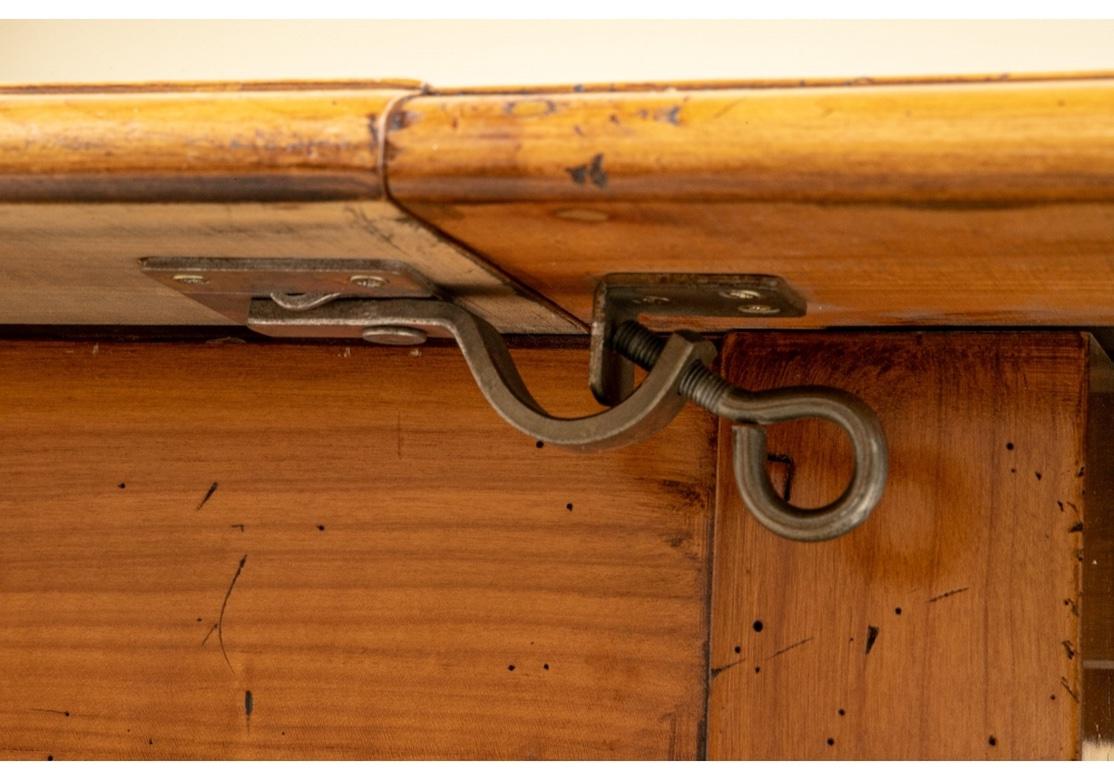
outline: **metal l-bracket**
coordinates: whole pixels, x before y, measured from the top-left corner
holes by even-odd
[[[639,320],[642,316],[660,321],[664,320],[672,327],[687,317],[722,318],[726,321],[725,328],[744,319],[800,317],[806,314],[806,302],[780,277],[770,275],[663,273],[649,274],[623,273],[606,275],[596,288],[592,318],[589,368],[591,389],[597,400],[606,405],[617,405],[630,395],[634,387],[633,363],[609,347],[616,328],[625,322]]]

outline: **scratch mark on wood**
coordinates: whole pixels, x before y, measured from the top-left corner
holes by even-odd
[[[211,498],[218,488],[218,483],[214,481],[210,486],[208,490],[198,505],[196,510],[200,511]]]
[[[227,654],[223,636],[223,628],[224,618],[228,603],[234,587],[246,564],[247,555],[245,554],[240,560],[237,568],[230,582],[222,603],[217,623],[217,632],[219,645],[224,659],[230,670],[233,669]]]
[[[229,524],[231,525],[228,527],[234,528],[238,528],[241,532],[245,532],[246,527],[245,524]]]
[[[710,671],[710,679],[714,680],[718,675],[725,671],[742,663],[746,659],[739,659],[730,663],[717,667],[713,667]]]
[[[245,690],[244,699],[244,706],[246,718],[250,720],[254,706],[253,695],[251,690]]]
[[[810,637],[805,639],[800,640],[777,651],[770,656],[769,656],[767,660],[774,658],[794,649],[804,645],[812,641],[816,637]]]
[[[950,590],[932,597],[927,600],[927,603],[933,603],[935,602],[969,590],[969,586],[962,587]]]
[[[1062,677],[1060,679],[1060,684],[1077,703],[1080,703],[1080,698],[1077,692],[1072,689],[1069,684],[1066,678]]]
[[[53,709],[45,708],[31,708],[30,711],[37,712],[57,714],[61,715],[67,718],[71,716],[70,711]]]
[[[1065,649],[1067,656],[1069,660],[1073,659],[1076,654],[1076,651],[1074,647],[1072,642],[1068,640],[1063,640],[1062,643]]]
[[[203,648],[212,634],[217,628],[217,624],[215,622],[206,634],[201,643],[201,645]]]
[[[868,627],[868,634],[865,647],[865,654],[869,656],[880,632],[880,628],[876,626],[870,625]]]

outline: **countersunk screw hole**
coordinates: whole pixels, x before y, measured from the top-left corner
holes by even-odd
[[[508,665],[507,670],[511,672],[512,672],[516,669],[515,665],[511,664],[512,665]]]
[[[894,611],[896,615],[901,615],[902,613],[902,608],[900,607],[896,607]]]
[[[1014,448],[1014,446],[1013,442],[1007,442],[1005,446],[1007,450],[1011,450],[1011,452]]]
[[[740,645],[736,645],[734,648],[734,652],[737,654],[741,654],[742,649]]]
[[[834,746],[835,742],[834,738],[829,737],[826,741],[827,745],[832,746]]]
[[[839,708],[837,712],[839,716],[845,716],[846,712],[844,708]]]
[[[755,620],[752,625],[754,632],[761,632],[765,626],[761,620]]]
[[[325,525],[321,524],[319,524],[315,527],[321,532],[325,531]]]
[[[573,511],[573,504],[570,502],[566,504],[566,508],[569,512]]]
[[[544,663],[543,665],[543,669],[545,670],[549,670],[550,669],[550,665],[548,663]]]
[[[989,735],[988,742],[989,746],[993,747],[997,745],[997,740],[995,736],[991,735],[990,737]]]
[[[535,445],[536,449],[543,449],[545,445],[544,442],[539,440],[538,442],[537,440]]]

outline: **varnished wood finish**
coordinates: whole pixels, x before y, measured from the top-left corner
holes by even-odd
[[[1061,332],[990,334],[737,334],[726,344],[725,375],[754,389],[800,384],[826,384],[858,393],[878,411],[888,436],[892,464],[885,495],[873,516],[848,536],[819,545],[788,542],[764,530],[742,507],[731,479],[727,427],[721,428],[719,505],[716,527],[708,755],[713,758],[936,759],[1076,757],[1080,747],[1080,568],[1089,346],[1086,335]],[[770,430],[770,452],[792,463],[790,500],[813,507],[837,496],[850,470],[848,447],[837,430],[819,424],[795,423]]]
[[[382,194],[378,169],[378,127],[381,116],[391,101],[410,92],[402,89],[229,90],[218,87],[211,91],[189,90],[54,94],[6,94],[0,101],[0,201],[130,200],[137,201],[260,201],[377,198]]]
[[[506,426],[479,396],[456,349],[390,350],[344,345],[131,345],[84,342],[10,342],[0,345],[0,471],[4,541],[0,549],[0,758],[563,757],[690,758],[699,755],[704,708],[708,541],[713,488],[714,428],[708,416],[692,409],[646,444],[592,456],[541,447]],[[541,400],[567,414],[589,411],[582,351],[524,350],[516,353]]]
[[[1101,324],[1114,322],[1108,303],[1114,291],[1108,260],[1114,245],[1114,81],[1100,79],[1034,82],[735,89],[571,94],[416,96],[395,106],[385,161],[390,194],[407,208],[581,317],[589,317],[593,285],[604,273],[624,271],[747,272],[781,274],[809,300],[809,317],[775,326],[1009,323]]]
[[[1088,511],[1084,529],[1082,627],[1084,756],[1114,758],[1114,449],[1110,445],[1110,433],[1114,425],[1114,367],[1105,353],[1096,346],[1094,352],[1088,425],[1088,470],[1087,489]]]

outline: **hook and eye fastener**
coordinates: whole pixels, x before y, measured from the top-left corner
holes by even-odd
[[[738,490],[745,505],[760,523],[776,534],[797,541],[823,541],[839,537],[861,524],[872,512],[882,497],[888,474],[888,451],[885,435],[876,412],[852,393],[825,387],[794,387],[755,392],[734,386],[702,363],[689,366],[678,385],[678,392],[701,407],[732,422],[733,469]],[[838,424],[848,436],[854,449],[854,475],[841,497],[820,508],[796,508],[778,495],[766,472],[768,456],[764,426],[803,418],[819,418]],[[637,322],[629,320],[619,325],[610,336],[611,349],[644,369],[652,371],[664,348],[661,338]]]

